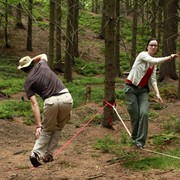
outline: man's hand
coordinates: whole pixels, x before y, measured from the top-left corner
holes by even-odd
[[[35,135],[37,139],[38,139],[41,133],[42,129],[41,125],[40,127],[37,127]]]

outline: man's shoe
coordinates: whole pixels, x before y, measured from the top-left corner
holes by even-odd
[[[53,160],[53,156],[51,155],[47,155],[43,157],[43,162],[48,163],[48,162],[52,162]]]
[[[30,160],[32,164],[34,167],[38,167],[38,166],[42,165],[42,164],[39,157],[36,153],[34,153],[30,156]]]

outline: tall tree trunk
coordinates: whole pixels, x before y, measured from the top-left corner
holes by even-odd
[[[105,37],[105,80],[104,95],[104,99],[112,104],[116,103],[115,102],[115,74],[116,76],[115,67],[115,63],[116,65],[115,58],[115,27],[116,17],[115,12],[116,6],[116,2],[114,1],[105,0],[105,14],[107,21]],[[102,124],[103,126],[108,128],[112,128],[112,122],[114,121],[112,111],[112,107],[108,106],[106,106],[104,110],[104,119]]]
[[[66,38],[66,45],[65,62],[65,68],[64,77],[68,83],[69,82],[72,81],[72,62],[74,62],[73,46],[72,42],[73,44],[73,33],[74,27],[72,27],[74,21],[73,17],[73,13],[74,7],[73,9],[74,4],[74,0],[67,0],[68,13],[67,17],[67,21]]]
[[[152,29],[151,33],[151,37],[156,37],[156,18],[157,14],[156,16],[157,12],[157,8],[156,3],[157,0],[152,0],[152,16],[151,25]]]
[[[74,20],[74,31],[73,36],[74,34],[73,39],[73,47],[74,45],[73,51],[74,57],[79,57],[78,42],[78,26],[79,12],[79,0],[74,0],[74,11],[73,9],[74,16],[73,14]]]
[[[177,12],[178,4],[178,0],[174,0],[168,1],[170,0],[164,0],[164,17],[163,36],[163,48],[162,55],[165,56],[169,55],[172,53],[176,53],[176,41],[178,33],[178,17]],[[161,82],[169,78],[176,80],[178,79],[178,76],[176,72],[175,60],[171,61],[169,61],[162,64],[161,64],[160,68],[159,77],[159,81]]]
[[[18,3],[16,13],[16,28],[25,29],[25,28],[22,22],[22,7],[21,3]]]
[[[116,69],[116,74],[119,78],[121,76],[120,61],[120,32],[119,34],[120,30],[120,1],[118,0],[116,2],[116,14],[117,18],[116,27],[116,32],[115,37],[116,35],[115,49],[115,53]]]
[[[139,2],[140,3],[140,7],[141,15],[140,14],[142,21],[141,19],[143,25],[145,22],[145,9],[144,4],[145,4],[144,0]]]
[[[26,47],[27,51],[32,51],[33,50],[32,45],[32,17],[33,13],[32,15],[33,4],[33,0],[28,0],[29,5],[28,8],[28,23],[27,38],[27,43]]]
[[[133,13],[133,21],[132,30],[133,28],[132,33],[132,42],[131,57],[130,66],[131,68],[133,64],[136,57],[136,45],[137,41],[136,43],[137,39],[137,30],[138,14],[138,0],[137,0],[134,2]]]
[[[8,41],[8,0],[6,0],[5,7],[5,27],[4,31],[5,35],[5,47],[8,48],[10,47],[10,45]]]
[[[56,65],[55,69],[58,69],[63,72],[62,62],[61,47],[61,14],[62,16],[61,11],[61,0],[55,0],[56,6],[56,21],[55,23],[56,27]]]
[[[128,16],[130,13],[130,0],[126,0],[125,2],[126,10],[126,15]]]
[[[52,68],[53,70],[54,66],[53,68],[54,54],[54,37],[55,31],[54,33],[55,29],[55,11],[56,13],[55,6],[55,2],[54,0],[50,0],[50,15],[49,30],[49,61],[48,61],[50,68]]]
[[[178,88],[177,95],[177,99],[180,99],[180,62],[178,67],[179,69],[179,75]]]
[[[158,18],[158,28],[157,26],[158,30],[158,35],[157,35],[159,43],[161,44],[162,40],[162,36],[163,26],[162,28],[163,21],[162,23],[163,19],[162,21],[163,16],[162,18],[163,11],[162,0],[159,0],[158,3],[158,13],[157,11],[158,15],[157,14]]]
[[[105,10],[105,0],[103,0],[102,13],[101,27],[100,33],[98,37],[99,38],[101,39],[105,39],[105,29],[106,23]]]
[[[98,12],[98,6],[99,8],[98,0],[92,0],[92,12],[97,14]]]

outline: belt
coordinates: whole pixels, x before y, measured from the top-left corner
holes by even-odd
[[[60,93],[56,93],[51,96],[58,96],[69,92],[58,92]]]
[[[139,89],[144,88],[141,86],[137,86],[133,84],[126,83],[126,85],[128,85],[134,88],[138,88]]]

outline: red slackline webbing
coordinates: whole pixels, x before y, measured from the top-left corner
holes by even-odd
[[[53,157],[56,157],[59,153],[60,155],[60,153],[65,147],[69,145],[74,138],[83,131],[86,126],[88,126],[91,121],[108,105],[107,103],[92,117],[82,128],[80,128],[78,132],[71,137],[59,150],[55,153]]]

